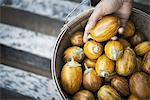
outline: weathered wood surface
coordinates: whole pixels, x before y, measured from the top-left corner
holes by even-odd
[[[14,66],[3,65],[5,64],[0,64],[0,88],[4,88],[11,91],[12,92],[18,93],[25,96],[35,98],[37,100],[60,100],[60,97],[57,91],[54,83],[52,79],[33,73],[16,68],[12,67]],[[26,98],[22,98],[18,100],[23,100]]]
[[[57,36],[59,34],[60,30],[64,23],[64,22],[59,20],[53,19],[47,16],[44,16],[36,14],[26,11],[14,8],[7,6],[2,6],[1,8],[1,12],[0,16],[1,20],[1,23],[3,23],[19,27],[31,30],[38,32],[44,33],[52,36]]]
[[[0,52],[1,58],[1,63],[7,65],[15,67],[21,69],[31,72],[42,75],[48,77],[50,77],[51,76],[50,67],[51,60],[46,58],[41,57],[27,52],[19,50],[12,48],[9,47],[4,45],[0,45],[1,53]]]
[[[1,95],[0,96],[1,100],[23,100],[21,99],[26,100],[36,100],[36,99],[31,97],[22,95],[16,92],[13,92],[4,88],[0,88],[0,93]]]

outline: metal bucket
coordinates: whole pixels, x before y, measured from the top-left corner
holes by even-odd
[[[58,91],[60,95],[63,100],[70,99],[71,96],[65,93],[61,86],[60,81],[60,74],[63,64],[64,64],[63,59],[63,54],[64,50],[70,46],[71,45],[70,40],[71,35],[76,31],[81,30],[83,30],[85,26],[88,19],[93,11],[93,9],[91,9],[84,12],[77,16],[77,17],[66,24],[64,26],[61,31],[61,32],[58,37],[56,42],[54,51],[53,56],[51,68],[52,72],[52,76],[56,85]],[[134,23],[136,27],[136,30],[141,33],[145,35],[148,40],[150,40],[150,15],[147,14],[137,9],[133,8],[132,15],[131,14],[131,19]]]

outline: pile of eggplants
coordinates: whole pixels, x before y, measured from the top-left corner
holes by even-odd
[[[72,45],[65,50],[63,56],[64,54],[63,62],[64,60],[64,65],[62,68],[60,76],[61,78],[60,83],[61,81],[61,86],[65,92],[71,96],[73,100],[93,100],[97,99],[102,100],[119,100],[123,99],[134,100],[150,100],[150,41],[146,40],[142,33],[137,32],[133,22],[129,20],[122,35],[116,32],[120,26],[120,21],[117,17],[110,15],[104,17],[98,21],[94,28],[91,30],[89,35],[90,39],[85,44],[83,41],[83,32],[79,31],[72,33],[71,40]]]

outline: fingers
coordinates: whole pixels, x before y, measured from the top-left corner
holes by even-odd
[[[116,12],[116,15],[120,18],[121,26],[118,30],[118,31],[121,35],[124,31],[124,29],[126,25],[132,10],[132,0],[125,0],[125,2],[124,2],[122,7]]]
[[[87,38],[89,34],[91,29],[95,26],[96,22],[102,18],[102,16],[109,14],[110,14],[116,11],[122,6],[123,2],[123,0],[101,0],[101,2],[96,6],[94,11],[90,17],[88,22],[85,28],[84,37],[83,36],[83,41],[86,42],[88,41],[88,38]]]
[[[119,29],[118,30],[119,33],[122,34],[123,34],[125,26],[126,26],[128,20],[127,16],[126,18],[120,18],[120,21],[121,25]]]
[[[86,26],[85,29],[83,40],[84,43],[88,41],[88,36],[90,32],[90,31],[95,25],[98,20],[99,20],[100,16],[98,10],[97,11],[98,7],[97,9],[96,7],[94,11],[90,17]]]
[[[121,25],[119,29],[118,30],[119,33],[122,34],[123,34],[125,26],[126,26],[128,19],[120,19]]]
[[[91,23],[88,23],[85,28],[83,39],[83,42],[85,43],[91,38],[87,38],[89,37],[90,30],[95,26],[96,22],[92,22],[91,20]]]
[[[83,42],[86,43],[88,40],[88,38],[87,38],[89,34],[87,30],[86,32],[85,30],[83,38]]]

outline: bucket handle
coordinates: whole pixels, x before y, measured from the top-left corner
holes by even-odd
[[[92,8],[91,5],[91,0],[82,0],[82,2],[77,6],[66,16],[64,25],[63,26],[61,29],[61,31],[63,31],[69,29],[70,29],[68,23],[72,21],[74,18],[72,17],[76,17],[73,15],[81,13],[81,10],[78,10],[82,7],[84,6],[82,5],[86,5]],[[83,12],[83,11],[82,10],[82,12]],[[80,17],[80,16],[79,15],[79,17]]]
[[[75,16],[75,14],[78,14],[82,12],[79,10],[82,6],[83,8],[83,5],[90,6],[91,8],[91,0],[82,0],[82,2],[77,6],[66,16],[65,21],[65,25],[67,23],[70,18]]]

